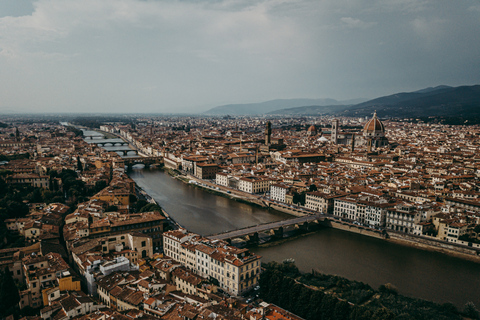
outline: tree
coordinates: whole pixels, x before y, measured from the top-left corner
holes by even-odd
[[[20,300],[18,290],[12,277],[8,267],[6,267],[3,272],[0,273],[0,316],[4,317],[12,313],[14,309],[18,304]]]
[[[293,197],[293,203],[303,205],[305,205],[306,196],[305,192],[300,193],[294,192]]]
[[[112,205],[108,206],[105,210],[105,212],[114,212],[118,211],[118,207],[114,205]]]
[[[333,318],[337,320],[347,320],[350,314],[351,310],[350,305],[345,301],[340,301],[335,305]]]
[[[79,156],[77,156],[77,170],[81,172],[83,172],[83,166]]]
[[[311,184],[309,188],[310,193],[311,192],[316,191],[318,190],[316,185],[315,184]]]
[[[395,315],[393,312],[386,308],[378,308],[373,314],[371,319],[374,320],[391,320],[395,319]]]
[[[100,180],[96,182],[94,188],[94,192],[97,193],[102,190],[106,187],[107,187],[107,182],[104,180]]]
[[[139,200],[135,203],[135,212],[140,212],[141,209],[145,206],[149,204],[146,200],[141,199]]]
[[[338,302],[337,298],[328,294],[323,297],[321,304],[321,311],[322,319],[335,319],[334,317],[335,307]]]
[[[161,212],[162,208],[158,205],[153,203],[150,203],[141,208],[139,212],[146,212],[157,211]]]
[[[464,312],[463,310],[464,315],[472,319],[479,319],[480,317],[479,311],[476,308],[473,302],[467,302],[464,307]]]

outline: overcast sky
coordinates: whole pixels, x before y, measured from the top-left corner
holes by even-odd
[[[175,0],[150,1],[132,0],[0,0],[0,112],[200,112],[222,104],[257,102],[282,98],[331,98],[335,99],[368,98],[444,84],[453,86],[479,84],[480,71],[480,0],[354,0]]]

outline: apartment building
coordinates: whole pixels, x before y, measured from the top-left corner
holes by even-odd
[[[327,214],[332,214],[334,210],[334,199],[344,196],[344,194],[330,194],[314,191],[316,192],[308,192],[306,195],[305,207],[309,209]]]
[[[219,287],[234,295],[239,295],[257,285],[260,273],[261,257],[252,253],[247,249],[241,249],[229,246],[226,242],[218,240],[210,240],[189,232],[184,229],[170,231],[163,233],[164,243],[164,251],[166,255],[176,260],[185,267],[193,271],[202,277],[208,279],[216,279]],[[193,249],[195,253],[193,256]]]
[[[281,184],[274,184],[270,186],[270,198],[273,200],[285,203],[285,197],[288,192],[290,188],[288,186]]]
[[[266,192],[269,191],[270,185],[271,180],[265,177],[251,176],[247,176],[249,177],[243,177],[239,179],[239,183],[238,188],[241,191],[253,194]]]
[[[162,245],[162,239],[161,234],[164,230],[164,226],[166,222],[166,218],[162,216],[159,212],[143,212],[145,213],[127,214],[120,214],[116,213],[107,215],[107,217],[95,221],[90,224],[89,237],[92,238],[97,238],[126,233],[138,232],[151,237],[153,241],[153,246],[154,250],[158,250]]]

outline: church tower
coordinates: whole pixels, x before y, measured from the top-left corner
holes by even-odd
[[[331,139],[332,143],[337,144],[338,132],[338,128],[339,120],[337,119],[336,119],[332,120],[332,122]]]
[[[267,145],[267,146],[271,144],[271,135],[272,131],[271,127],[271,123],[269,120],[266,124],[265,133],[265,145]]]

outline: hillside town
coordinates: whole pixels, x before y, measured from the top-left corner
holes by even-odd
[[[322,215],[332,226],[385,239],[397,239],[445,249],[476,259],[480,252],[480,127],[427,124],[420,121],[383,121],[375,114],[370,118],[347,118],[307,117],[291,118],[235,117],[137,117],[134,122],[104,122],[97,131],[123,138],[138,154],[139,160],[134,161],[113,151],[107,151],[82,135],[78,128],[51,121],[26,121],[16,118],[2,120],[9,125],[0,128],[0,165],[2,194],[27,192],[28,196],[15,202],[4,199],[0,205],[2,222],[1,269],[12,277],[19,295],[15,307],[31,312],[26,319],[245,319],[302,319],[292,313],[266,301],[253,304],[242,296],[258,292],[262,259],[253,249],[236,247],[227,241],[211,239],[179,227],[158,204],[135,185],[127,172],[133,165],[157,166],[193,184],[216,190],[228,197],[234,197],[296,215]]]

